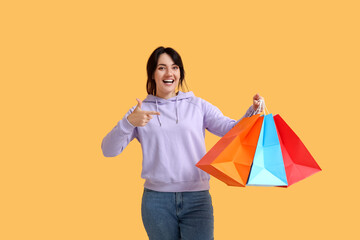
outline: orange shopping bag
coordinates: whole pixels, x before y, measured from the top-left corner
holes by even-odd
[[[237,124],[216,143],[204,156],[196,165],[199,168],[231,186],[239,186],[243,187],[246,185],[251,166],[255,152],[263,120],[263,117],[258,114],[251,117],[245,117]]]

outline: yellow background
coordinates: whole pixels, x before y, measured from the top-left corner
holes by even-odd
[[[282,116],[303,141],[323,170],[287,189],[253,187],[241,188],[229,187],[215,178],[211,179],[211,191],[215,213],[215,239],[359,239],[359,123],[358,118],[359,66],[359,4],[355,1],[224,1],[1,1],[0,6],[1,151],[0,184],[0,239],[77,239],[147,239],[141,220],[140,207],[144,179],[140,179],[142,154],[138,141],[131,142],[122,154],[114,158],[103,158],[100,146],[103,138],[136,102],[136,98],[146,98],[146,62],[152,51],[160,45],[173,47],[181,54],[185,66],[187,83],[191,91],[220,108],[225,115],[235,119],[240,118],[251,104],[251,97],[258,92],[265,97],[269,110]],[[206,141],[208,150],[220,139],[207,132]]]

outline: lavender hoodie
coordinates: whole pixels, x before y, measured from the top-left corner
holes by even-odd
[[[144,187],[152,190],[166,192],[179,192],[208,190],[210,175],[196,167],[195,164],[206,154],[205,140],[205,129],[218,136],[222,137],[238,122],[223,115],[219,109],[203,99],[194,96],[193,92],[183,92],[179,91],[178,95],[169,99],[165,99],[150,95],[143,101],[141,109],[147,111],[157,111],[161,114],[154,116],[145,127],[135,127],[127,120],[127,116],[132,113],[136,106],[132,107],[110,132],[106,135],[102,142],[102,150],[105,157],[113,157],[119,155],[129,143],[135,138],[140,142],[142,149],[143,156],[141,177],[145,179]],[[248,117],[254,115],[254,111],[252,105],[247,111],[244,117]]]

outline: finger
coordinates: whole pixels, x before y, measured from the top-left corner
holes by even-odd
[[[151,118],[152,120],[152,116],[148,114],[146,116],[148,117],[146,118],[150,120]]]
[[[254,105],[258,106],[259,104],[260,106],[261,101],[262,100],[254,100]]]
[[[145,114],[150,115],[160,115],[160,113],[155,111],[144,111]]]
[[[137,108],[141,109],[142,103],[142,101],[140,99],[136,98],[136,99],[138,103]]]

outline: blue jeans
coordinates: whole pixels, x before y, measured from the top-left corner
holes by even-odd
[[[150,240],[210,240],[214,239],[214,222],[212,201],[209,191],[183,192],[159,192],[151,190],[145,188],[143,193],[141,210],[143,223]]]

